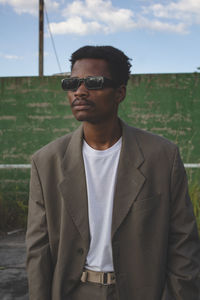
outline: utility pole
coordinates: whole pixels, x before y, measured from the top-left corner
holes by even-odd
[[[44,41],[44,0],[39,0],[39,76],[43,76],[43,65]]]

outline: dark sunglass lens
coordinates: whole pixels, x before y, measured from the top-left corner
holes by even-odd
[[[64,79],[62,82],[62,88],[67,91],[70,90],[76,90],[78,88],[78,84],[79,82],[78,78],[66,78],[68,79]]]
[[[88,89],[101,89],[103,84],[103,77],[87,77],[85,80],[85,84]]]

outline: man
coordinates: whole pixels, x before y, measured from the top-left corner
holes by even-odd
[[[67,92],[73,115],[83,124],[74,132],[60,138],[44,147],[33,156],[32,164],[27,239],[27,264],[30,300],[115,300],[199,300],[198,280],[199,268],[199,240],[191,203],[188,195],[186,174],[177,147],[166,139],[129,126],[118,118],[118,105],[125,99],[127,82],[129,77],[131,64],[127,56],[119,50],[110,46],[86,46],[73,53],[71,59],[71,78],[63,80],[62,86]]]

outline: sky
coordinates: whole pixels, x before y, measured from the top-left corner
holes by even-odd
[[[200,65],[200,0],[92,0],[45,0],[45,5],[48,17],[49,24],[45,14],[44,35],[44,75],[52,75],[62,72],[70,72],[70,66],[69,59],[72,52],[85,45],[111,45],[120,49],[132,60],[131,74],[166,73],[178,73],[197,72]],[[0,0],[0,77],[9,76],[38,76],[38,39],[39,23],[38,18],[39,0]],[[59,64],[57,62],[49,31],[49,27],[53,38],[58,58]]]

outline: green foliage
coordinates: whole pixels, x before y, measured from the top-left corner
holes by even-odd
[[[26,227],[28,206],[29,181],[30,175],[30,170],[10,169],[12,170],[0,170],[0,179],[1,177],[0,184],[0,231],[9,231],[15,229],[24,228]]]
[[[7,231],[15,229],[24,228],[26,227],[27,219],[28,206],[27,201],[27,195],[24,199],[24,197],[20,198],[20,194],[18,195],[16,190],[16,193],[11,193],[2,195],[1,193],[0,196],[0,231]]]
[[[189,186],[189,192],[193,205],[194,212],[197,222],[198,230],[200,234],[200,187],[198,183],[196,181],[195,183]]]

